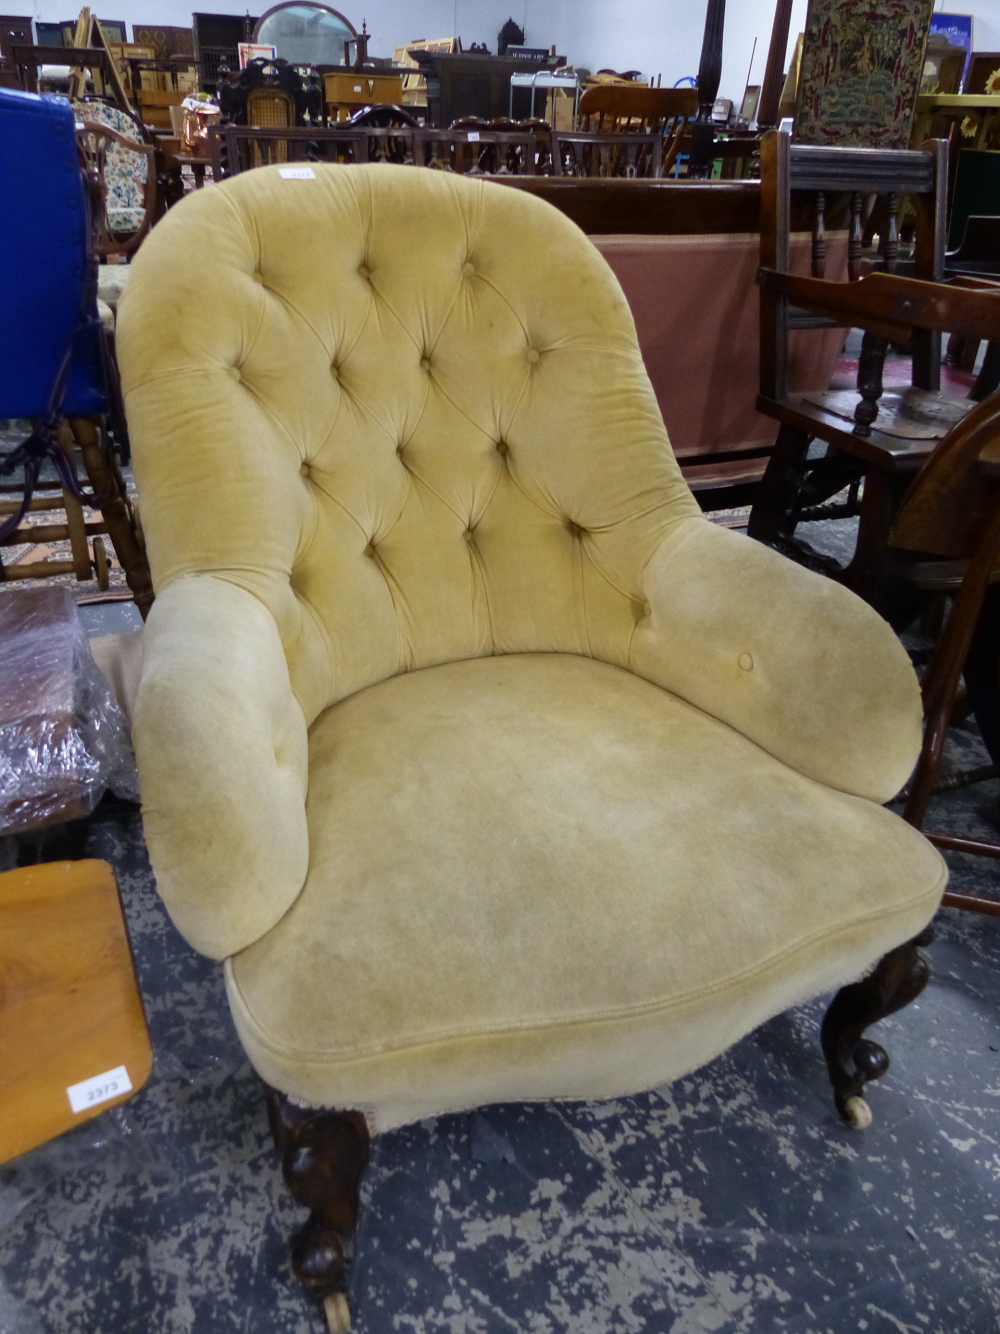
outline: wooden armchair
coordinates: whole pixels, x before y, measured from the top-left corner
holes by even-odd
[[[93,251],[102,258],[110,254],[130,254],[138,248],[157,214],[157,173],[153,146],[129,138],[105,124],[86,119],[77,123],[77,140],[91,184],[91,214],[94,227]],[[137,167],[140,158],[145,158],[145,169]]]
[[[589,87],[581,97],[579,107],[579,129],[603,134],[622,133],[658,133],[663,141],[662,175],[668,175],[672,170],[688,130],[689,121],[699,112],[699,96],[696,88],[672,89],[652,88],[636,85],[608,85]]]
[[[760,313],[761,331],[761,379],[757,409],[781,423],[778,438],[750,517],[749,534],[805,561],[821,560],[794,536],[802,520],[852,516],[858,512],[861,480],[865,479],[857,552],[840,577],[873,601],[891,516],[910,481],[941,439],[967,414],[970,402],[940,394],[940,331],[988,336],[1000,314],[1000,300],[943,285],[947,146],[936,141],[920,152],[793,146],[786,135],[770,132],[762,142]],[[858,394],[845,390],[789,391],[787,343],[793,329],[839,327],[867,329],[860,362]],[[788,271],[789,210],[805,191],[813,196],[812,277],[796,277]],[[831,211],[841,204],[846,191],[849,219],[848,284],[825,280],[826,230]],[[885,221],[878,262],[883,270],[863,279],[862,220],[866,195],[885,194]],[[882,393],[882,364],[890,342],[913,351],[913,386]],[[900,199],[906,194],[913,199],[917,221],[911,279],[898,276]],[[826,504],[846,487],[847,501]],[[827,448],[818,458],[814,440]]]
[[[974,408],[935,450],[913,482],[890,529],[887,544],[887,574],[924,595],[950,594],[953,600],[922,682],[925,722],[924,740],[918,765],[906,790],[905,819],[921,829],[938,780],[944,746],[962,680],[995,767],[958,776],[964,784],[994,775],[1000,760],[1000,394]],[[947,849],[1000,858],[1000,845],[923,830],[932,843]],[[1000,916],[1000,903],[964,893],[947,892],[944,901],[947,905]]]

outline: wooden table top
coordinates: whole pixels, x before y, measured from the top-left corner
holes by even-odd
[[[101,860],[51,863],[0,873],[0,1162],[4,1162],[125,1100],[145,1083],[152,1067],[152,1053],[116,884],[110,865]]]

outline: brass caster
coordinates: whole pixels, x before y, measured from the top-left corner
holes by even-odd
[[[860,1130],[868,1128],[872,1124],[873,1116],[870,1106],[864,1098],[856,1095],[846,1099],[844,1106],[844,1118],[852,1128]]]
[[[102,591],[107,591],[110,585],[109,572],[109,562],[104,541],[101,536],[95,536],[93,540],[94,569],[96,573],[98,588]]]
[[[324,1311],[330,1334],[349,1334],[352,1328],[349,1305],[345,1294],[341,1292],[335,1292],[324,1299]]]

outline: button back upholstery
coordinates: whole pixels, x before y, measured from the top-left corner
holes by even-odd
[[[144,327],[123,352],[131,418],[159,423],[156,458],[137,460],[151,562],[160,586],[190,571],[215,571],[253,591],[276,616],[295,689],[309,722],[336,700],[401,670],[495,652],[558,651],[595,655],[624,666],[643,603],[639,578],[650,556],[671,528],[700,512],[680,476],[637,347],[631,317],[617,282],[583,235],[543,203],[451,179],[383,165],[346,172],[316,167],[315,181],[284,180],[276,168],[253,173],[186,203],[176,228],[160,225],[152,252],[138,256],[123,316],[171,259],[169,306],[190,316]],[[185,243],[196,220],[213,241],[200,256]],[[180,394],[198,399],[197,416],[174,410]]]
[[[378,1128],[491,1099],[626,1092],[688,1071],[771,1013],[853,975],[922,927],[940,899],[943,863],[928,844],[880,806],[904,782],[920,746],[920,690],[892,631],[851,593],[702,518],[676,466],[619,285],[587,238],[549,205],[496,184],[383,164],[314,167],[312,180],[260,168],[187,198],[155,227],[139,253],[119,313],[118,346],[156,601],[148,621],[134,724],[147,838],[160,892],[187,939],[225,964],[233,1015],[255,1066],[277,1087],[312,1102],[363,1107]]]

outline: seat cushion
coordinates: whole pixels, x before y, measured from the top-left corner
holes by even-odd
[[[271,932],[226,962],[229,995],[240,1036],[263,1078],[307,1102],[363,1108],[376,1129],[492,1101],[614,1095],[660,1084],[699,1066],[773,1013],[857,976],[882,953],[916,934],[935,912],[945,883],[944,862],[933,847],[889,810],[805,779],[725,725],[623,669],[573,655],[532,654],[460,661],[401,675],[360,692],[326,710],[310,730],[309,873],[298,899]]]

